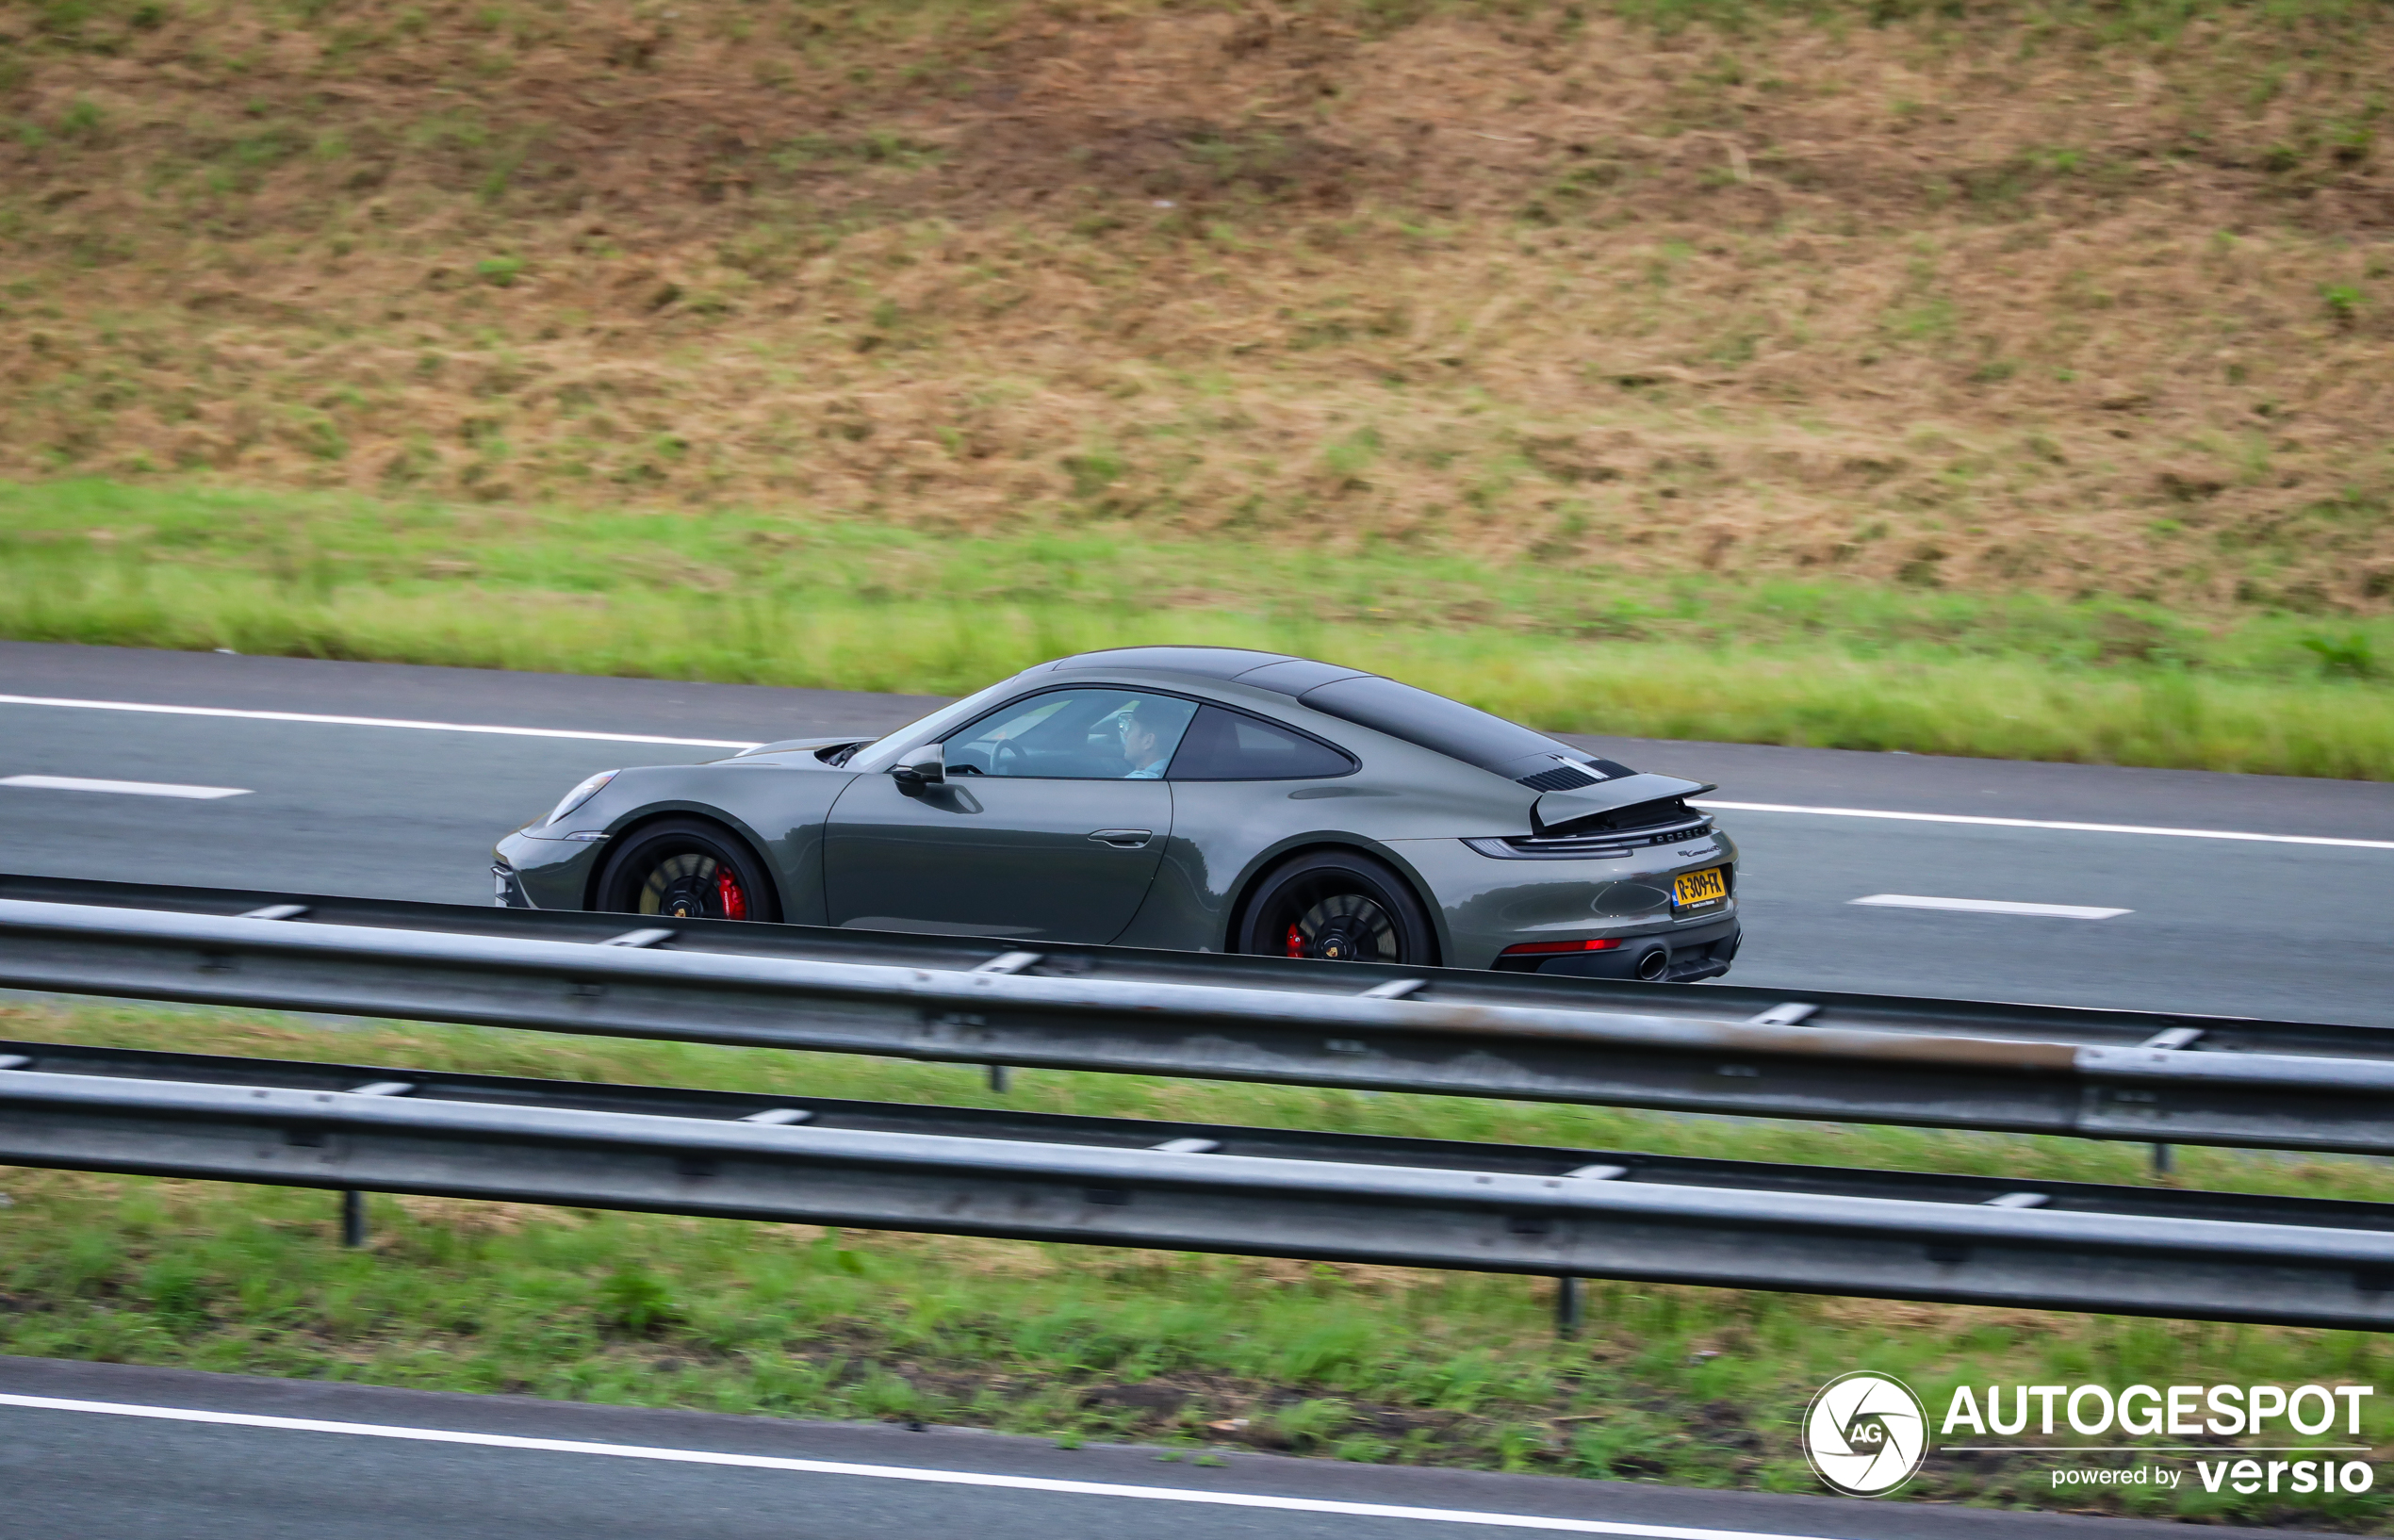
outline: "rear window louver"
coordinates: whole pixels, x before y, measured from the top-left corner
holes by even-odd
[[[1542,792],[1568,791],[1599,783],[1604,778],[1570,763],[1563,763],[1529,776],[1518,778],[1518,784]]]

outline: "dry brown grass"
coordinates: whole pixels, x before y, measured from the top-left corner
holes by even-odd
[[[1393,25],[1360,8],[1088,7],[786,10],[730,0],[481,8],[355,0],[300,13],[251,3],[67,14],[10,1],[0,25],[21,41],[0,110],[25,127],[0,156],[0,472],[211,470],[229,479],[533,501],[763,505],[980,532],[1095,517],[1224,537],[1362,541],[1648,571],[1831,572],[1911,582],[2326,610],[2384,610],[2394,586],[2394,181],[2371,138],[2394,65],[2394,32],[2373,18],[2282,23],[2225,8],[2162,39],[2098,40],[2093,22],[1749,20],[1739,30],[1460,8]]]
[[[445,1227],[462,1235],[515,1235],[530,1224],[549,1224],[577,1229],[585,1221],[578,1211],[519,1203],[402,1194],[389,1199],[414,1221]]]

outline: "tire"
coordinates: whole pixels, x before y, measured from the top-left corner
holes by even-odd
[[[600,873],[595,908],[600,910],[671,918],[706,918],[775,922],[780,918],[778,898],[767,874],[746,842],[718,825],[695,818],[675,818],[654,823],[633,832],[610,856]]]
[[[1349,851],[1323,851],[1297,858],[1267,875],[1242,913],[1233,949],[1238,953],[1435,966],[1438,949],[1430,917],[1408,883],[1385,862]]]

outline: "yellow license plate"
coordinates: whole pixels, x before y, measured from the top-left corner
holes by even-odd
[[[1675,877],[1673,893],[1675,908],[1689,908],[1725,900],[1727,896],[1725,868],[1715,867],[1680,875]]]

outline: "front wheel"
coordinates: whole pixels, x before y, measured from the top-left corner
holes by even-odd
[[[1235,950],[1247,954],[1413,965],[1435,965],[1436,944],[1430,917],[1404,879],[1384,862],[1352,852],[1322,852],[1294,860],[1267,877],[1248,906],[1235,940]]]
[[[779,904],[766,873],[743,841],[717,826],[697,819],[671,819],[640,829],[610,855],[599,879],[596,908],[602,910],[680,919],[697,918],[779,921]]]

